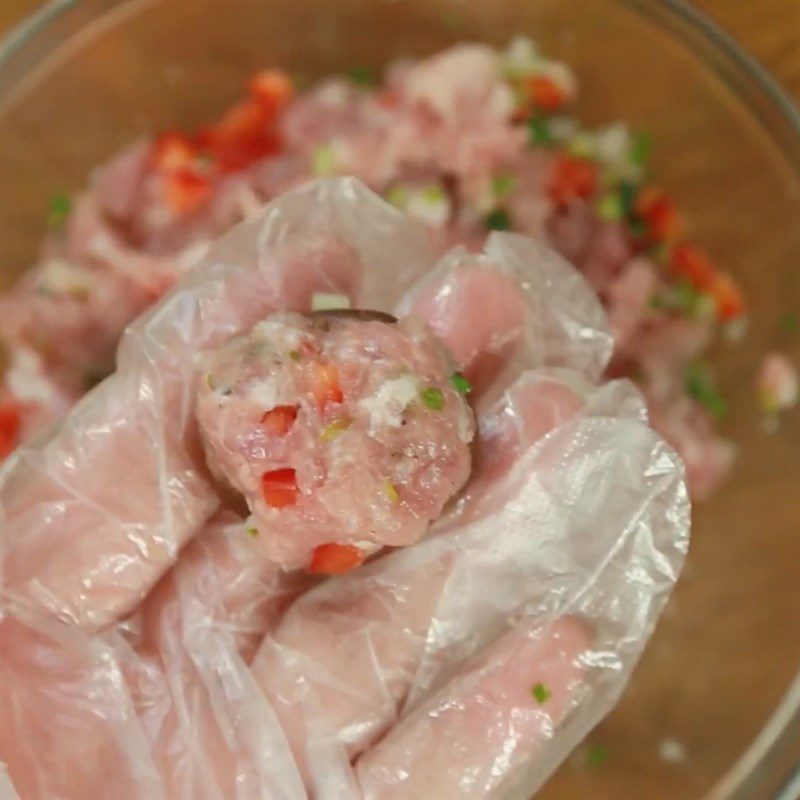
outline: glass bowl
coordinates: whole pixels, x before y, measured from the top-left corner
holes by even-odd
[[[43,234],[47,200],[55,191],[79,189],[92,167],[143,132],[195,125],[214,118],[239,95],[244,78],[262,66],[276,64],[311,79],[357,64],[377,69],[397,56],[428,54],[465,38],[502,46],[519,32],[534,38],[546,52],[573,65],[582,86],[577,115],[592,126],[621,119],[653,133],[655,176],[690,214],[696,236],[745,286],[751,310],[749,335],[740,346],[719,345],[712,354],[731,407],[724,431],[740,444],[736,473],[718,495],[696,509],[693,542],[686,572],[629,689],[615,711],[540,793],[546,800],[732,798],[792,797],[790,770],[800,759],[797,710],[800,700],[800,593],[797,588],[800,540],[798,418],[791,415],[777,435],[763,431],[753,399],[752,377],[761,353],[776,346],[798,357],[798,342],[780,329],[780,315],[797,310],[800,255],[800,123],[796,110],[758,66],[701,15],[678,2],[615,2],[408,0],[272,0],[261,2],[63,0],[49,5],[7,37],[0,54],[0,233],[3,255],[0,288],[7,287],[32,259]],[[587,749],[608,754],[604,764],[587,765]]]

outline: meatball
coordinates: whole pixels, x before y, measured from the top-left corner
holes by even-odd
[[[197,401],[198,420],[211,472],[243,495],[252,513],[250,534],[259,537],[270,559],[290,568],[307,566],[314,572],[343,572],[356,566],[382,545],[403,546],[419,540],[447,502],[465,484],[470,472],[474,418],[464,395],[465,381],[455,374],[450,355],[424,322],[413,317],[397,322],[355,315],[276,313],[204,357]]]

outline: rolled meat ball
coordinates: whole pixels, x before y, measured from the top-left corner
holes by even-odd
[[[465,396],[466,382],[456,374],[450,354],[422,320],[410,318],[397,322],[336,312],[309,316],[286,312],[274,314],[203,358],[196,412],[211,472],[243,495],[251,511],[249,533],[262,541],[268,558],[288,568],[308,567],[312,572],[335,573],[351,570],[383,545],[402,546],[417,542],[448,501],[465,484],[470,472],[474,417]]]

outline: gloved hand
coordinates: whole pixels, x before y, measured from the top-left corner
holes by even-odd
[[[353,179],[319,181],[286,195],[218,241],[194,273],[125,333],[115,374],[89,394],[48,438],[19,450],[2,471],[2,578],[0,755],[19,798],[339,799],[528,797],[618,698],[680,570],[688,539],[688,504],[680,461],[647,425],[645,407],[629,382],[597,383],[612,348],[601,309],[589,287],[558,256],[519,235],[494,234],[481,256],[455,250],[435,266],[423,231]],[[208,472],[194,414],[198,354],[245,330],[276,309],[308,310],[314,292],[348,292],[360,307],[424,316],[474,383],[479,430],[471,480],[418,544],[384,553],[347,575],[321,579],[270,564],[237,508]]]

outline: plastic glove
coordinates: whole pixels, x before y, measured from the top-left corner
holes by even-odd
[[[424,233],[353,180],[321,181],[286,195],[221,239],[197,270],[125,334],[115,374],[85,398],[49,440],[19,450],[2,472],[3,597],[0,755],[21,798],[484,798],[529,796],[616,700],[677,577],[687,545],[688,504],[679,461],[647,426],[643,404],[630,383],[595,384],[612,348],[601,310],[589,287],[562,260],[535,243],[510,234],[494,234],[483,256],[454,251],[434,268]],[[268,561],[206,469],[193,412],[197,356],[280,308],[305,309],[317,291],[347,291],[361,307],[423,314],[481,389],[474,401],[480,428],[472,480],[421,543],[380,556],[353,573],[319,582],[302,573],[284,573]]]

